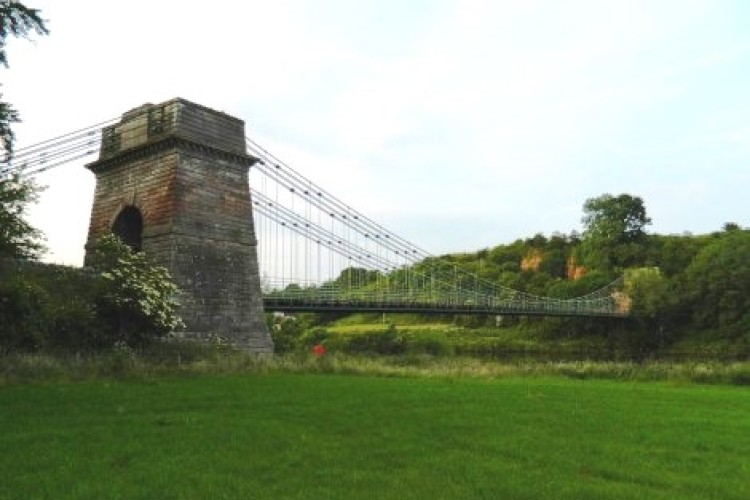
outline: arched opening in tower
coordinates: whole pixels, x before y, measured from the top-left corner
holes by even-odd
[[[140,212],[135,206],[127,206],[119,213],[112,226],[112,232],[116,235],[127,245],[133,250],[137,252],[142,250],[142,240],[143,220]]]

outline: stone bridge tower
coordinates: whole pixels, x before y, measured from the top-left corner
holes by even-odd
[[[248,175],[249,169],[257,160],[246,152],[244,121],[179,98],[156,105],[146,104],[125,113],[119,123],[103,129],[99,159],[86,166],[96,175],[96,187],[86,248],[88,252],[94,242],[105,233],[112,231],[134,249],[144,251],[156,264],[166,267],[181,290],[181,314],[187,327],[183,337],[200,340],[216,333],[244,350],[254,353],[272,353],[273,345],[264,320]]]

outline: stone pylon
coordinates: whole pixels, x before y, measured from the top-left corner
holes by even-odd
[[[179,98],[155,105],[146,104],[125,113],[119,123],[103,128],[99,160],[86,165],[96,176],[96,187],[87,242],[87,252],[99,237],[111,230],[135,250],[145,252],[155,263],[167,268],[180,289],[181,315],[188,328],[177,335],[201,341],[216,335],[251,353],[272,353],[273,345],[264,320],[248,172],[257,159],[246,152],[244,121]]]

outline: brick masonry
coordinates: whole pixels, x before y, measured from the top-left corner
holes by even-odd
[[[154,262],[167,268],[181,290],[181,314],[188,328],[178,334],[190,339],[205,340],[213,334],[226,338],[236,346],[253,353],[272,353],[273,344],[265,324],[249,187],[248,171],[256,159],[246,153],[244,121],[179,98],[156,105],[147,104],[125,113],[119,123],[104,129],[99,159],[86,166],[96,175],[96,188],[87,242],[87,251],[100,236],[111,230],[119,213],[128,206],[137,207],[143,220],[142,247]]]

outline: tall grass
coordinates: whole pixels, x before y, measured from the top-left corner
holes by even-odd
[[[270,357],[257,357],[229,349],[190,345],[165,345],[155,349],[140,351],[124,348],[99,353],[77,354],[38,354],[6,353],[0,357],[0,386],[31,382],[58,381],[77,381],[104,378],[145,378],[166,375],[231,374],[279,372],[284,373],[325,373],[409,377],[469,377],[490,378],[559,376],[575,379],[602,379],[632,381],[658,381],[680,383],[750,385],[750,362],[675,362],[547,361],[528,359],[507,362],[473,358],[408,353],[395,356],[372,356],[335,353],[318,358],[306,352]]]

